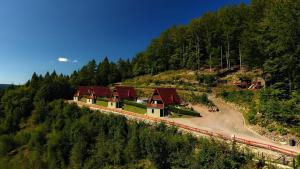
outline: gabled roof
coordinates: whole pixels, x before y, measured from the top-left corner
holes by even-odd
[[[134,88],[133,87],[121,86],[115,86],[115,88],[113,94],[114,96],[118,96],[119,99],[133,99],[137,98],[136,92]]]
[[[89,95],[90,87],[91,86],[79,86],[77,89],[76,93],[75,94],[76,96],[80,96]]]
[[[109,97],[111,96],[111,92],[109,88],[108,87],[98,86],[92,86],[90,89],[90,94],[97,97]]]
[[[181,104],[181,100],[175,88],[156,88],[154,92],[155,93],[157,92],[160,97],[162,101],[165,105],[170,105],[174,104],[177,105]],[[153,99],[153,96],[152,97]]]

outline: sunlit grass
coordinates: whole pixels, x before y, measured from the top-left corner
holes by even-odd
[[[108,106],[108,102],[102,101],[98,101],[97,100],[96,105],[107,107]]]
[[[129,111],[140,114],[145,114],[146,113],[146,109],[138,107],[137,107],[130,105],[126,105],[126,103],[123,107],[124,110]]]

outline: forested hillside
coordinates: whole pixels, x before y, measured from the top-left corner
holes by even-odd
[[[207,168],[228,168],[228,169],[245,167],[246,168],[252,168],[256,165],[252,160],[252,155],[246,151],[241,153],[232,145],[216,141],[204,139],[197,139],[190,135],[183,134],[175,128],[171,128],[162,124],[155,126],[151,126],[142,122],[128,121],[125,117],[112,115],[106,115],[99,112],[94,112],[88,109],[81,109],[75,105],[68,104],[58,98],[68,98],[72,93],[67,77],[59,76],[53,73],[51,75],[41,76],[36,79],[34,75],[32,80],[23,86],[12,87],[0,92],[1,103],[0,108],[0,168],[7,169],[31,168],[40,169],[64,169],[68,168],[73,169],[85,168],[85,169],[108,168],[157,168],[161,169],[176,168]]]
[[[68,99],[72,97],[75,87],[79,85],[107,85],[140,75],[148,74],[152,75],[169,70],[185,69],[198,70],[205,68],[215,72],[221,69],[226,69],[236,65],[241,65],[243,69],[249,69],[258,68],[263,70],[263,77],[266,81],[267,89],[260,91],[258,102],[253,102],[252,94],[246,93],[249,102],[253,105],[248,120],[254,124],[258,122],[257,112],[259,112],[264,125],[274,121],[288,128],[293,128],[299,135],[300,131],[300,56],[300,0],[253,0],[249,5],[229,6],[195,19],[187,25],[174,26],[165,31],[158,37],[152,40],[149,46],[130,60],[120,60],[116,62],[110,62],[107,57],[99,63],[93,60],[70,76],[58,75],[54,72],[41,75],[34,73],[31,79],[24,85],[10,87],[4,90],[0,89],[0,168],[65,168],[113,168],[113,166],[121,168],[200,168],[248,168],[261,167],[262,163],[258,162],[254,165],[251,154],[241,153],[227,144],[203,139],[198,140],[189,135],[184,135],[173,128],[169,128],[163,125],[151,126],[146,124],[129,121],[122,117],[105,115],[85,109],[81,110],[74,105],[65,104],[61,99]],[[230,101],[240,100],[242,92],[223,91],[222,95]],[[201,82],[202,74],[195,74],[196,78]],[[209,75],[210,79],[214,81],[213,76]]]
[[[0,84],[0,89],[9,87],[9,85],[7,84]]]
[[[201,17],[194,19],[187,25],[182,25],[174,26],[165,31],[158,37],[152,40],[148,47],[130,60],[125,61],[121,59],[117,63],[111,62],[106,58],[98,65],[94,60],[89,63],[80,70],[72,74],[71,81],[74,85],[87,85],[96,84],[105,85],[131,78],[140,75],[149,74],[154,75],[168,70],[187,69],[193,70],[210,69],[215,73],[221,70],[230,68],[234,65],[240,65],[243,70],[249,70],[258,69],[262,71],[262,77],[266,85],[266,91],[262,91],[257,100],[250,98],[248,99],[252,101],[245,104],[252,110],[246,115],[250,123],[255,124],[259,124],[265,127],[274,122],[281,125],[280,130],[286,131],[292,129],[295,134],[300,135],[300,40],[300,0],[252,0],[249,5],[242,4],[237,6],[231,6],[225,7],[215,12],[206,13]],[[231,101],[238,100],[233,98],[227,99]],[[238,99],[244,96],[237,96]],[[230,98],[235,95],[229,95]]]
[[[252,0],[250,5],[229,6],[221,9],[215,12],[207,13],[201,17],[194,19],[187,25],[174,26],[165,31],[158,37],[152,40],[146,50],[138,54],[131,60],[125,61],[121,59],[115,63],[111,62],[106,58],[98,66],[94,60],[77,72],[72,75],[73,81],[77,84],[107,84],[120,81],[135,76],[145,74],[155,74],[163,71],[175,69],[191,69],[196,70],[210,67],[215,69],[228,68],[232,66],[241,64],[243,68],[262,68],[268,85],[290,93],[294,90],[299,89],[299,69],[300,60],[299,56],[300,48],[300,0]]]

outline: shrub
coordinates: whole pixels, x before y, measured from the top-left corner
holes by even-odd
[[[168,106],[169,110],[173,112],[178,114],[192,116],[200,117],[202,116],[198,113],[191,110],[180,109],[173,106]]]
[[[137,107],[146,109],[147,108],[146,105],[138,103],[131,101],[125,100],[123,101],[124,103],[125,104]]]
[[[204,93],[203,94],[199,96],[193,95],[193,99],[196,103],[200,103],[206,105],[210,104],[209,103],[209,100],[207,95],[208,94]]]
[[[300,167],[300,155],[299,153],[296,157],[296,166],[299,167]]]
[[[267,128],[269,132],[273,132],[276,128],[274,124],[271,124],[267,126]]]
[[[31,135],[29,132],[25,131],[20,131],[15,135],[14,139],[15,143],[20,146],[23,145],[27,144],[29,142]]]
[[[243,75],[239,75],[239,80],[242,81],[251,82],[252,78],[250,76],[242,74]]]
[[[215,87],[217,84],[217,76],[214,74],[202,74],[198,76],[197,79],[201,85],[202,84],[203,84],[209,87]]]
[[[278,132],[282,135],[286,135],[287,133],[287,131],[284,127],[280,126],[279,126],[277,130],[278,130]]]
[[[154,84],[156,85],[160,85],[161,83],[161,81],[159,80],[154,80]]]
[[[257,111],[255,103],[254,105],[253,103],[250,110],[247,114],[246,117],[247,121],[251,124],[256,124],[257,122],[257,116],[256,118]]]
[[[109,100],[106,98],[98,97],[97,100],[99,101],[103,101],[107,102]]]
[[[1,136],[0,137],[0,156],[4,156],[9,152],[14,149],[15,145],[14,140],[13,142],[13,137],[10,135],[3,135]]]
[[[221,91],[220,95],[224,100],[235,103],[240,104],[248,104],[252,103],[254,94],[253,93],[252,91],[228,91],[222,90],[224,91]]]

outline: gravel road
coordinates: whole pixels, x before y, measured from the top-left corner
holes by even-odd
[[[288,145],[284,145],[273,141],[267,138],[262,136],[247,128],[244,122],[244,119],[242,114],[230,105],[221,100],[216,98],[213,96],[209,96],[209,99],[214,102],[215,105],[219,108],[220,112],[209,112],[207,107],[199,105],[191,105],[195,111],[200,112],[202,117],[192,118],[167,118],[171,121],[187,125],[194,127],[211,131],[216,132],[222,133],[229,136],[233,135],[254,141],[268,144],[295,151],[300,152],[299,147],[292,147]]]

